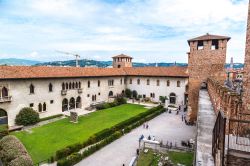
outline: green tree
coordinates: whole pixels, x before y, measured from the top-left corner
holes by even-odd
[[[128,99],[129,98],[132,96],[132,93],[130,89],[126,89],[125,91],[125,95]]]

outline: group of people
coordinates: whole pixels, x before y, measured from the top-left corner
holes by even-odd
[[[155,136],[152,136],[151,138],[150,134],[147,138],[147,140],[150,140],[155,141]],[[139,139],[139,141],[143,140],[145,138],[143,134],[142,134]]]

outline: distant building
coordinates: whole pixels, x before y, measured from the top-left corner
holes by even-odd
[[[117,68],[128,67],[132,67],[132,60],[133,58],[129,56],[122,54],[112,57],[113,59],[113,68]]]

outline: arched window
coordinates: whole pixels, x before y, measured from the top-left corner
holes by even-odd
[[[170,86],[170,82],[171,81],[167,80],[167,86]]]
[[[130,84],[132,84],[132,79],[130,79]]]
[[[100,87],[100,80],[98,80],[98,87]]]
[[[53,86],[50,82],[49,87],[49,92],[52,92],[53,90]]]
[[[72,89],[75,89],[75,83],[73,81],[72,85]]]
[[[8,124],[8,116],[6,111],[0,108],[0,124]]]
[[[79,82],[79,89],[81,89],[81,82]]]
[[[150,85],[150,81],[151,80],[147,79],[147,85]]]
[[[47,110],[45,101],[43,104],[43,111],[46,111]]]
[[[90,81],[88,81],[88,88],[90,88]]]
[[[140,85],[140,79],[137,79],[137,84]]]
[[[157,86],[160,86],[160,80],[157,80]]]
[[[65,97],[62,102],[62,109],[63,113],[64,111],[68,111],[68,101]]]
[[[8,89],[5,87],[3,87],[2,90],[2,97],[8,97]]]
[[[69,89],[68,83],[66,83],[66,89]]]
[[[69,89],[73,88],[72,87],[71,81],[69,84]]]
[[[43,108],[42,110],[42,104],[40,102],[38,106],[38,111],[41,112],[42,112]]]
[[[76,108],[81,108],[81,97],[79,95],[76,100]]]
[[[121,77],[120,82],[121,86],[123,82],[122,78]]]
[[[31,84],[29,88],[30,88],[30,94],[34,94],[34,90],[35,88],[33,84]]]
[[[75,100],[72,96],[72,98],[70,98],[69,109],[75,109]]]
[[[176,94],[175,93],[170,93],[169,98],[170,105],[171,104],[176,104]]]
[[[113,91],[109,91],[109,95],[107,96],[112,97],[113,95]]]
[[[97,98],[95,94],[95,102]]]
[[[75,85],[76,89],[78,89],[78,82],[76,82]]]
[[[62,90],[65,90],[65,83],[63,81],[62,86]]]
[[[180,81],[177,81],[177,87],[180,87]]]

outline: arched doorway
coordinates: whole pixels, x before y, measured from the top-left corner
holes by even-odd
[[[5,87],[3,87],[2,90],[2,95],[3,99],[4,97],[8,97],[8,89]]]
[[[111,97],[113,96],[113,91],[109,91],[109,92],[108,96]]]
[[[0,125],[7,124],[8,124],[8,119],[7,112],[4,110],[0,108]]]
[[[206,82],[202,82],[201,85],[201,89],[207,89],[207,83]]]
[[[171,104],[176,104],[176,94],[175,93],[170,93],[169,98],[170,105]]]
[[[81,97],[79,95],[76,100],[76,108],[81,108]]]
[[[38,106],[38,111],[41,112],[42,112],[42,104],[40,102]]]
[[[72,98],[70,98],[69,107],[69,109],[75,109],[75,100],[72,96]]]
[[[67,111],[68,111],[68,99],[64,98],[66,99],[63,99],[62,104],[62,112]]]

